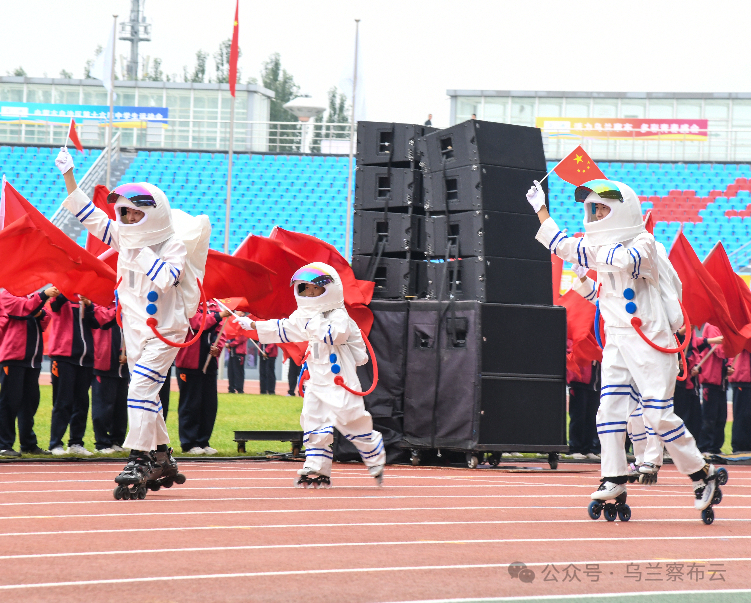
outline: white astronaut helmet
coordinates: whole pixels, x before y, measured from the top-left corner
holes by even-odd
[[[575,193],[575,201],[584,203],[584,228],[588,242],[594,245],[605,245],[623,242],[632,239],[645,231],[639,200],[633,189],[622,183],[605,179],[590,181],[576,188]],[[610,208],[610,214],[598,221],[595,216],[595,204],[604,204]]]
[[[331,266],[322,262],[314,262],[299,269],[295,272],[291,280],[291,285],[294,289],[294,294],[299,309],[313,316],[318,313],[344,307],[343,285],[337,271]],[[317,297],[308,297],[299,295],[306,283],[311,283],[325,288],[324,293]]]
[[[114,203],[117,216],[123,216],[126,209],[134,209],[142,211],[145,215],[143,219],[134,224],[126,224],[121,221],[119,225],[119,238],[121,247],[128,249],[137,249],[161,243],[171,237],[174,233],[171,209],[165,193],[152,184],[143,182],[120,185],[108,194],[108,203]]]

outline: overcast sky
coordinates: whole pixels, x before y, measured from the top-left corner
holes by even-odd
[[[432,111],[435,125],[447,125],[449,113],[448,89],[751,92],[751,61],[749,25],[751,13],[747,0],[631,0],[625,3],[606,0],[435,0],[428,2],[385,0],[294,0],[283,2],[240,0],[240,63],[243,79],[258,75],[262,61],[275,51],[281,54],[283,66],[292,74],[303,92],[320,99],[332,85],[345,85],[353,63],[355,18],[361,18],[361,66],[368,119],[419,123]],[[96,46],[104,43],[114,12],[127,19],[130,0],[0,0],[2,31],[0,38],[0,75],[21,65],[29,75],[56,77],[63,68],[82,78],[85,61],[93,56]],[[235,0],[146,0],[145,13],[153,25],[153,41],[141,44],[141,54],[162,58],[164,72],[181,74],[184,64],[192,68],[198,48],[214,53],[221,41],[231,36]],[[129,55],[130,44],[118,41],[117,54]]]

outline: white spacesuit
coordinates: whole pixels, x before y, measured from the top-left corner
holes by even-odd
[[[117,269],[118,285],[116,292],[121,311],[126,352],[131,377],[128,390],[128,409],[129,431],[123,447],[131,448],[131,458],[147,466],[149,451],[161,452],[156,455],[162,465],[172,463],[166,446],[169,439],[158,394],[179,349],[158,340],[147,323],[148,318],[156,318],[160,334],[172,341],[182,344],[188,331],[189,319],[195,313],[198,303],[197,278],[202,278],[210,235],[210,226],[207,216],[193,217],[170,208],[166,195],[157,187],[147,182],[120,185],[108,195],[108,202],[114,203],[118,220],[112,220],[77,187],[62,203],[90,232],[119,253]],[[72,163],[66,149],[61,151],[56,162],[62,173]],[[129,209],[143,212],[143,218],[137,223],[126,223],[124,217]],[[179,236],[175,231],[175,220],[181,225]]]
[[[597,416],[597,428],[602,450],[602,482],[599,490],[592,495],[593,500],[608,500],[624,494],[629,469],[624,448],[627,425],[630,419],[637,434],[638,415],[632,417],[641,401],[645,428],[653,430],[668,450],[679,471],[690,476],[694,483],[696,509],[705,509],[711,502],[715,487],[713,467],[706,464],[697,447],[694,438],[673,410],[673,397],[678,367],[676,355],[660,352],[645,343],[632,325],[632,317],[639,317],[643,333],[658,346],[673,349],[678,347],[673,334],[683,322],[679,304],[680,284],[662,246],[645,230],[638,197],[630,187],[615,181],[595,180],[578,187],[575,193],[576,200],[584,203],[584,238],[568,237],[548,215],[544,205],[544,193],[537,182],[526,195],[542,223],[536,238],[552,252],[579,269],[597,270],[598,281],[576,279],[575,290],[588,300],[599,298],[597,304],[605,324],[606,343],[603,351],[601,400]],[[596,220],[595,204],[605,205],[610,210],[604,218]]]
[[[355,367],[368,363],[368,356],[360,330],[345,310],[341,278],[334,268],[324,263],[316,262],[299,269],[293,276],[292,283],[298,308],[289,318],[254,323],[261,343],[309,342],[305,362],[311,379],[306,382],[301,420],[306,450],[306,462],[300,474],[304,483],[306,476],[324,477],[322,485],[328,485],[333,457],[331,449],[334,428],[355,445],[371,475],[380,482],[385,462],[385,452],[381,434],[373,429],[372,417],[365,409],[363,398],[348,392],[335,382],[335,378],[342,377],[346,386],[355,391],[362,391]],[[314,297],[301,296],[307,282],[326,289],[321,295]],[[251,326],[247,319],[238,319],[247,329]]]

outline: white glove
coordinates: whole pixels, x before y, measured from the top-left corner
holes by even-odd
[[[587,276],[588,270],[587,268],[583,266],[579,266],[578,264],[573,264],[572,269],[577,275],[580,279],[585,279]]]
[[[250,318],[246,317],[235,317],[233,322],[239,324],[243,330],[252,330],[253,322]]]
[[[62,147],[56,159],[55,160],[55,164],[62,174],[64,174],[75,167],[72,157],[68,151],[66,147]]]
[[[538,213],[545,204],[545,196],[541,184],[535,180],[533,186],[531,187],[526,195],[528,201],[532,207],[535,213]]]

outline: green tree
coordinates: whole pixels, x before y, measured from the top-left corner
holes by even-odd
[[[91,79],[91,69],[93,65],[95,59],[90,59],[86,61],[84,69],[84,79]],[[96,48],[94,53],[95,57],[99,56],[103,50],[102,46],[98,45]]]
[[[200,50],[196,51],[196,64],[192,73],[189,73],[186,65],[184,68],[184,82],[200,83],[204,83],[206,75],[206,65],[208,56],[207,52]]]
[[[339,92],[337,87],[332,87],[328,92],[328,107],[327,112],[317,118],[313,136],[314,143],[311,146],[311,152],[320,152],[321,148],[320,140],[324,139],[339,138],[349,138],[349,131],[341,126],[336,128],[331,126],[333,124],[347,124],[350,120],[350,112],[351,108],[347,104],[347,97],[343,92]]]
[[[281,58],[279,53],[274,53],[262,64],[261,81],[262,85],[275,93],[275,98],[271,100],[270,107],[270,121],[275,122],[297,122],[297,117],[285,109],[283,105],[292,100],[300,96],[299,92],[300,88],[294,81],[294,77],[281,67]]]
[[[18,77],[22,77],[27,76],[27,74],[23,68],[24,67],[18,66],[20,67],[15,68],[11,74],[11,72],[7,72],[9,76],[10,75]]]
[[[144,73],[142,79],[149,81],[165,81],[164,73],[161,68],[162,60],[159,58],[155,58],[152,63],[150,72]]]
[[[227,38],[225,41],[221,42],[218,50],[214,55],[216,75],[216,83],[229,83],[229,66],[231,46],[231,39]],[[241,81],[241,73],[239,67],[238,67],[236,84]],[[238,58],[242,56],[241,50],[238,45]]]
[[[62,68],[59,74],[60,78],[67,79],[71,79],[74,77],[73,76],[72,72],[70,72]]]

